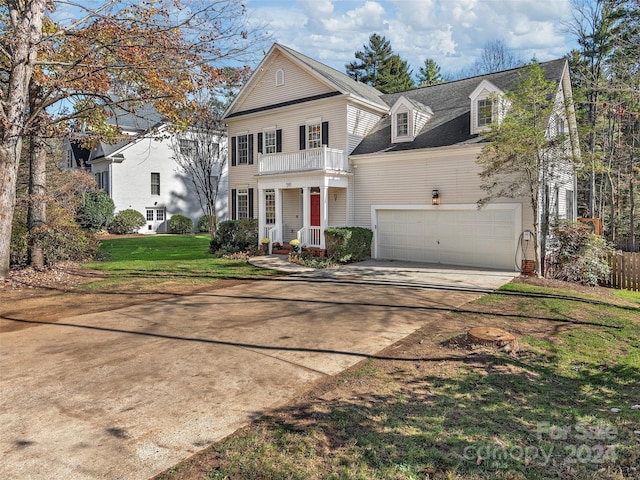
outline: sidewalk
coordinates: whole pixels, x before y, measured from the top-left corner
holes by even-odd
[[[261,256],[257,256],[249,258],[248,262],[254,266],[276,270],[287,273],[308,273],[316,271],[315,269],[299,265],[288,261],[286,256],[282,255],[265,255]]]

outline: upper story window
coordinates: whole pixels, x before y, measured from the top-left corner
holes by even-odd
[[[179,149],[181,154],[187,157],[190,157],[194,155],[196,150],[196,143],[194,140],[186,139],[179,139]]]
[[[307,125],[307,148],[309,149],[320,148],[322,145],[321,128],[321,124],[319,123],[317,124]]]
[[[566,133],[566,125],[564,119],[561,115],[555,115],[556,132],[558,136],[565,135]]]
[[[322,122],[321,118],[316,119],[309,119],[305,125],[300,125],[300,150],[320,148],[324,145],[329,147],[329,122]]]
[[[493,101],[488,98],[478,100],[477,105],[477,127],[484,127],[488,126],[492,123],[493,119]]]
[[[151,173],[151,195],[160,195],[160,173]]]
[[[237,137],[237,164],[248,164],[249,154],[249,135],[241,135]]]
[[[276,130],[270,130],[263,133],[264,142],[263,151],[266,154],[271,154],[276,153],[277,149],[276,138]]]
[[[275,85],[277,86],[281,86],[285,84],[285,77],[284,70],[282,69],[278,69],[275,74]]]
[[[396,136],[401,137],[408,135],[409,121],[408,112],[401,112],[396,114]]]

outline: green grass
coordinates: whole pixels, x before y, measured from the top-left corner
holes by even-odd
[[[516,356],[485,348],[447,362],[398,361],[370,359],[338,376],[336,384],[344,390],[342,395],[310,394],[311,400],[274,412],[195,457],[200,473],[181,476],[182,467],[161,475],[160,479],[260,479],[283,478],[310,479],[595,479],[619,480],[640,477],[640,434],[640,410],[630,408],[640,403],[640,308],[608,302],[591,294],[511,283],[502,290],[467,305],[491,325],[493,311],[497,322],[507,313],[513,329],[531,332],[520,338],[521,350]],[[627,302],[640,304],[640,294],[615,293]],[[476,313],[458,312],[450,314],[449,320],[465,320]]]
[[[149,235],[151,236],[103,240],[100,243],[99,255],[104,260],[85,264],[85,268],[102,271],[109,276],[106,280],[99,281],[86,285],[87,289],[127,287],[147,287],[170,283],[174,286],[179,285],[200,285],[223,279],[248,278],[274,274],[274,272],[254,267],[242,259],[232,260],[215,257],[208,252],[210,236],[206,235]]]

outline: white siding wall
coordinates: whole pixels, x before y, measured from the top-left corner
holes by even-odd
[[[331,92],[336,90],[311,75],[305,70],[295,64],[278,52],[274,52],[274,58],[263,67],[262,71],[257,71],[252,81],[251,88],[244,91],[233,111],[241,111],[281,103],[296,98],[302,98]],[[276,86],[276,72],[281,68],[284,72],[284,85]]]
[[[173,214],[180,214],[190,217],[194,222],[196,228],[199,217],[203,215],[198,199],[189,179],[183,173],[179,173],[176,164],[172,158],[173,153],[170,140],[157,140],[145,138],[123,150],[124,161],[111,163],[111,195],[117,211],[132,208],[145,215],[147,207],[166,208],[166,222]],[[218,205],[221,216],[225,218],[227,207],[226,174],[222,182]],[[151,195],[151,172],[160,174],[160,195]],[[106,161],[92,164],[92,173],[106,170],[108,166]],[[147,231],[145,227],[141,232]]]
[[[446,149],[438,151],[415,151],[385,155],[361,156],[352,156],[350,160],[354,174],[353,183],[354,225],[371,227],[371,205],[431,205],[431,190],[438,189],[440,193],[441,204],[476,204],[486,193],[479,188],[480,181],[478,176],[480,169],[476,162],[481,147],[471,147],[456,150]],[[523,204],[523,229],[532,229],[532,215],[528,202],[521,200]],[[519,201],[512,199],[502,199],[494,203],[511,203]]]
[[[301,208],[301,195],[299,189],[288,189],[283,191],[283,240],[286,243],[295,238],[298,230],[302,227]]]
[[[329,213],[328,226],[347,226],[347,221],[346,208],[347,200],[346,189],[338,188],[328,188]]]
[[[349,104],[347,107],[347,135],[348,139],[347,152],[349,154],[354,150],[366,135],[370,132],[380,119],[381,115],[363,109]]]

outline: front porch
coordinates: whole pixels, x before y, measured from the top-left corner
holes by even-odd
[[[276,242],[282,245],[288,245],[292,240],[297,239],[300,247],[326,249],[324,230],[331,226],[343,226],[348,224],[348,180],[345,175],[341,177],[321,175],[315,179],[311,178],[264,179],[258,178],[258,194],[259,230],[261,238],[269,238],[269,253]]]

